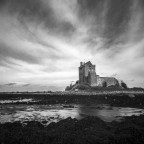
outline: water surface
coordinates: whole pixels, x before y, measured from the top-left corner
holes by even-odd
[[[24,124],[29,121],[38,121],[45,125],[46,125],[52,122],[57,122],[68,117],[79,119],[81,119],[88,116],[96,116],[102,119],[102,120],[110,122],[114,120],[120,120],[125,116],[130,116],[135,115],[140,116],[138,115],[144,114],[144,109],[131,108],[127,107],[112,107],[108,105],[100,104],[102,105],[77,105],[73,104],[69,105],[62,104],[48,105],[33,105],[21,104],[17,105],[11,104],[4,105],[6,104],[1,104],[0,107],[0,123],[11,122],[19,121]]]

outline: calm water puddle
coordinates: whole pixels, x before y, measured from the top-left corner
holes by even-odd
[[[37,102],[32,99],[13,99],[11,100],[0,100],[0,104],[6,104],[11,103],[15,103],[28,102],[26,103],[31,102]]]
[[[77,119],[81,119],[87,116],[97,116],[103,120],[109,122],[115,120],[120,120],[125,116],[139,115],[144,114],[144,109],[131,108],[117,107],[112,107],[108,105],[62,105],[29,105],[31,106],[19,104],[20,105],[14,105],[10,104],[4,105],[0,105],[0,123],[10,122],[19,121],[23,123],[25,123],[28,121],[34,121],[32,120],[38,121],[45,124],[46,125],[52,122],[57,122],[68,117],[76,118]]]

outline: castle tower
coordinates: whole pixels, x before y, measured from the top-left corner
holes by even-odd
[[[91,65],[93,64],[89,61],[86,63],[80,62],[79,73],[79,84],[89,84],[91,86],[96,86],[97,85],[96,74],[95,69],[95,65]]]
[[[89,85],[92,86],[90,87],[97,86],[97,81],[96,72],[93,70],[89,71],[88,79],[89,83]]]

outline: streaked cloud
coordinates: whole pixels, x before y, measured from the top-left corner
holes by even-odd
[[[0,78],[1,87],[0,91],[6,91],[10,88],[4,88],[5,84],[16,83],[16,85],[10,85],[13,90],[38,90],[36,89],[42,90],[51,88],[54,89],[62,89],[72,81],[78,79],[78,72],[77,68],[80,61],[86,61],[91,60],[97,67],[97,74],[102,74],[102,76],[115,76],[119,79],[123,79],[130,86],[139,86],[144,87],[143,79],[144,75],[143,63],[144,61],[144,30],[143,26],[144,22],[144,4],[143,0],[129,0],[125,1],[117,0],[34,0],[2,0],[0,3],[0,66],[1,80]],[[19,83],[24,83],[23,85],[17,84]]]

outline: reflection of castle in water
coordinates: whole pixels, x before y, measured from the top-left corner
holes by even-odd
[[[102,87],[105,86],[103,87],[110,86],[114,86],[119,85],[119,83],[117,79],[113,77],[100,77],[100,76],[96,74],[95,67],[95,65],[94,65],[89,61],[85,63],[81,62],[80,61],[79,74],[79,84],[87,84],[92,87],[94,86],[98,86]]]

